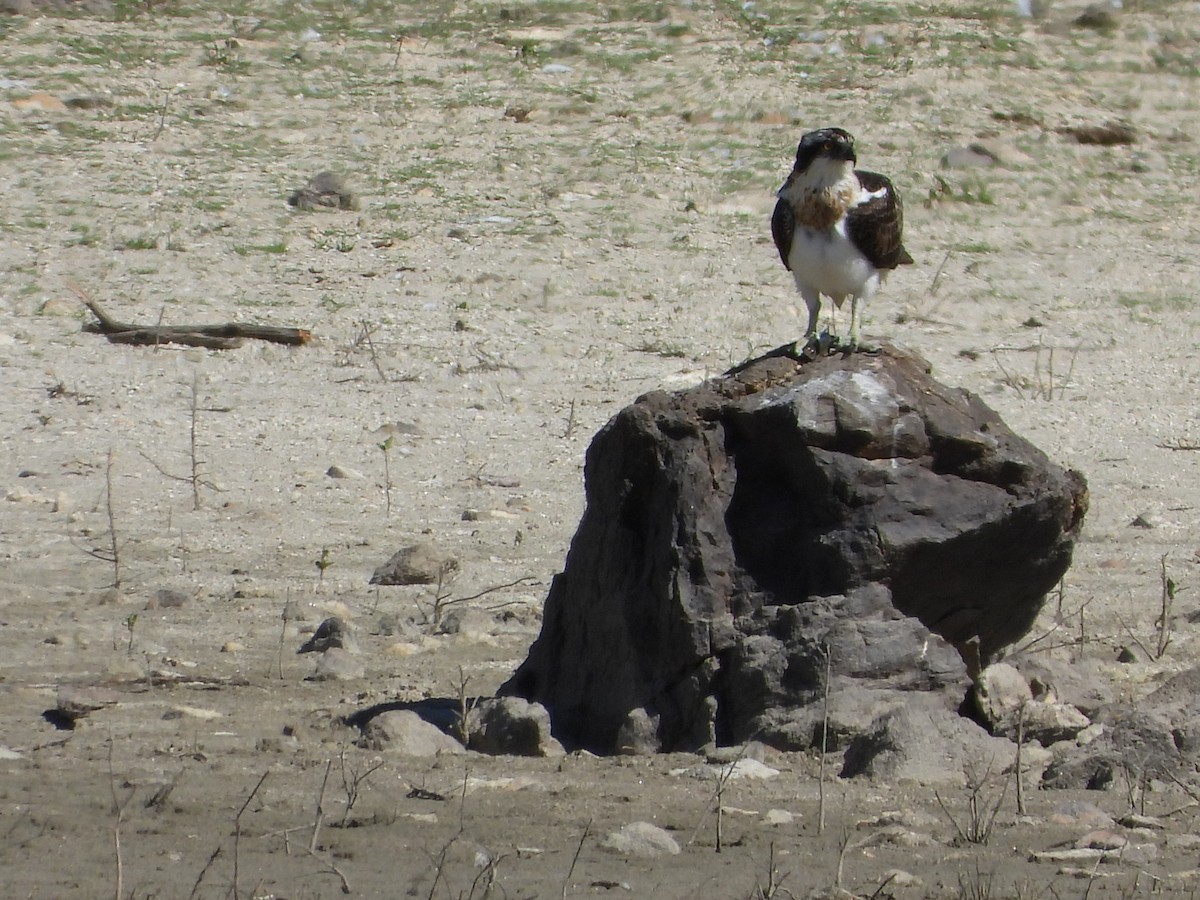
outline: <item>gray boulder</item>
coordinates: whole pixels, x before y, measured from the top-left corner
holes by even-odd
[[[442,754],[460,754],[466,752],[460,742],[425,720],[415,710],[387,710],[370,719],[363,728],[362,745],[370,749],[392,751],[398,754],[412,756],[432,756]]]
[[[757,738],[790,749],[818,742],[828,674],[835,746],[876,716],[876,703],[896,705],[914,690],[939,692],[944,707],[961,702],[970,680],[962,656],[982,665],[1029,630],[1048,592],[1066,571],[1088,502],[1083,477],[1052,464],[975,396],[937,383],[922,360],[887,347],[881,353],[826,356],[802,363],[775,354],[687,391],[649,393],[616,415],[593,439],[586,463],[586,512],[546,602],[542,631],[526,659],[501,692],[541,703],[550,710],[556,737],[569,745],[612,753],[622,741],[646,747],[645,722],[656,722],[658,748],[672,751]],[[834,710],[852,684],[869,692],[848,705],[860,710],[841,725]]]
[[[543,757],[564,755],[563,747],[551,736],[551,724],[549,714],[543,706],[514,697],[501,697],[482,700],[467,713],[468,748],[485,754]]]
[[[961,783],[966,779],[994,778],[1000,782],[1002,774],[1015,760],[1017,746],[1007,739],[991,736],[979,725],[939,705],[931,697],[915,697],[910,702],[879,717],[866,732],[853,740],[844,754],[842,777],[867,776],[884,781],[911,780],[922,784]]]

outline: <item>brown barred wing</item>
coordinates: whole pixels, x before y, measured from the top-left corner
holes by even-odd
[[[876,269],[893,269],[900,265],[910,264],[914,261],[902,245],[903,212],[900,197],[887,177],[873,172],[855,171],[865,191],[873,193],[883,190],[883,194],[853,208],[848,212],[846,222],[847,234],[851,240]]]
[[[789,258],[794,234],[796,221],[794,211],[790,202],[781,198],[777,203],[771,221],[771,228],[773,239],[785,267],[790,270]]]

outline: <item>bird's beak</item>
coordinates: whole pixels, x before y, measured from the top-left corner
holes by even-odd
[[[830,158],[852,162],[856,162],[856,156],[852,142],[837,140],[834,144],[830,151]]]

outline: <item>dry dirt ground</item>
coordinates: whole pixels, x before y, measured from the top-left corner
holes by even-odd
[[[1016,430],[1090,478],[1093,504],[1074,567],[1034,633],[1048,652],[1102,660],[1119,696],[1134,696],[1194,661],[1200,478],[1197,342],[1200,13],[1195,3],[1128,0],[1106,27],[1072,26],[1080,5],[1056,4],[1044,20],[1021,19],[1010,2],[441,2],[179,3],[168,1],[0,19],[0,746],[0,880],[4,897],[264,898],[373,897],[782,897],[840,884],[861,896],[1191,896],[1198,857],[1190,799],[1164,787],[1089,795],[1032,792],[1024,819],[1005,797],[988,845],[962,844],[937,797],[963,822],[968,798],[961,787],[828,781],[825,830],[818,830],[818,760],[768,752],[776,778],[726,784],[718,852],[714,781],[672,773],[697,759],[406,757],[357,747],[338,717],[380,701],[491,694],[523,658],[581,512],[583,455],[594,430],[642,391],[690,384],[798,335],[797,296],[769,241],[768,215],[802,130],[837,123],[858,135],[861,165],[890,174],[907,200],[907,245],[919,264],[897,272],[868,311],[865,331],[923,353],[940,379],[980,393]],[[229,351],[118,346],[87,332],[72,281],[119,319],[156,323],[248,321],[310,328],[316,339],[300,349],[253,342]],[[1082,878],[1028,856],[1082,836],[1087,823],[1056,824],[1052,812],[1067,799],[1092,801],[1114,816],[1144,804],[1167,828],[1136,839],[1157,852],[1085,867]],[[431,587],[369,588],[373,568],[416,539],[460,560],[460,575],[441,592],[460,619],[457,634],[433,633]],[[337,612],[357,627],[364,678],[313,682],[313,657],[294,652],[321,619]],[[287,195],[324,168],[341,172],[360,198],[358,210],[302,212],[287,206]],[[671,830],[683,852],[647,860],[602,849],[605,834],[637,820]],[[104,688],[115,701],[64,732],[43,717],[61,687]],[[1162,558],[1178,590],[1166,652],[1155,660]],[[1081,144],[1064,128],[1128,123],[1135,144]],[[999,160],[988,168],[943,168],[943,155],[978,141]],[[325,773],[324,825],[308,853]],[[1117,665],[1119,647],[1134,647],[1139,662]]]

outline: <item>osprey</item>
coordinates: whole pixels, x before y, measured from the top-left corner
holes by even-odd
[[[914,261],[902,245],[902,201],[888,178],[880,174],[855,169],[856,157],[853,137],[842,128],[826,128],[804,134],[798,146],[794,168],[779,191],[771,225],[773,238],[785,267],[790,270],[809,311],[805,338],[815,337],[822,294],[828,296],[839,309],[847,296],[851,298],[850,348],[857,347],[862,305],[876,292],[890,270]]]

